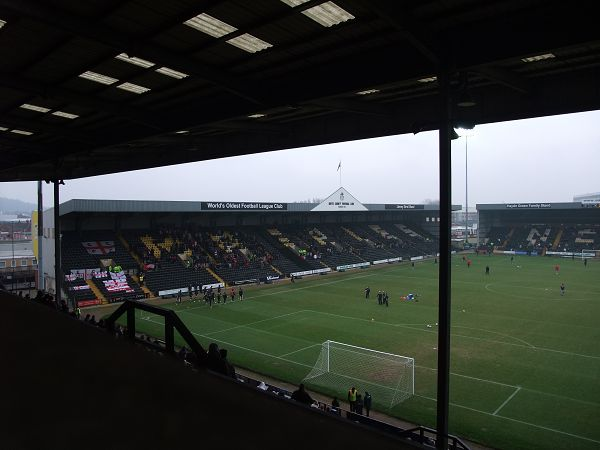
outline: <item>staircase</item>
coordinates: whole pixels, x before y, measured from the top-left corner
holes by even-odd
[[[271,269],[277,273],[281,276],[283,275],[283,273],[275,267],[272,265],[268,265],[272,268]]]
[[[220,277],[212,270],[210,268],[206,267],[206,270],[220,283],[224,283],[222,284],[226,285],[225,281]]]
[[[143,269],[143,262],[137,254],[132,251],[130,246],[126,239],[123,237],[121,233],[117,233],[118,238],[128,252],[137,263],[141,269],[142,267]]]
[[[560,243],[564,229],[561,227],[557,234],[555,238],[551,249],[555,251],[558,247]]]
[[[93,292],[97,299],[99,299],[103,305],[109,303],[99,289],[92,280],[86,280],[86,285],[87,283],[89,287],[90,286],[91,291]]]
[[[505,240],[502,244],[502,249],[505,249],[508,243],[512,237],[515,231],[515,229],[516,228],[512,227]]]
[[[363,239],[351,230],[345,227],[341,227],[344,231],[356,240],[358,241],[362,241]]]
[[[139,281],[139,277],[136,275],[131,275],[132,280],[136,282],[139,286],[142,291],[143,291],[147,298],[155,297],[155,296],[150,289],[147,288],[146,285],[141,285]]]
[[[160,259],[161,255],[161,251],[159,247],[153,242],[153,238],[151,236],[147,235],[146,236],[142,236],[140,239],[144,244],[154,255],[155,259]]]

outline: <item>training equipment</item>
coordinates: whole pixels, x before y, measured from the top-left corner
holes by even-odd
[[[414,395],[414,359],[412,358],[383,352],[328,340],[322,344],[321,351],[310,373],[304,378],[303,383],[317,388],[324,389],[339,397],[344,398],[348,389],[353,386],[357,387],[360,393],[367,391],[372,395],[375,402],[386,407],[391,408]]]

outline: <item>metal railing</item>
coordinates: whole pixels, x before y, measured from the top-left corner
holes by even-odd
[[[108,329],[115,331],[115,322],[124,314],[126,314],[126,334],[130,339],[135,340],[136,336],[136,318],[135,314],[136,310],[142,310],[163,317],[164,321],[164,339],[166,352],[173,355],[175,352],[174,331],[177,330],[188,346],[195,355],[199,366],[205,366],[207,354],[205,350],[198,342],[190,331],[173,310],[168,309],[132,300],[127,300],[123,303],[106,320],[106,325]]]

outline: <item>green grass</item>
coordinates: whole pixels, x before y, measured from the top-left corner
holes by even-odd
[[[469,270],[457,256],[453,261],[450,421],[451,433],[498,448],[524,449],[541,448],[600,449],[600,263],[592,260],[586,268],[580,260],[516,257],[514,262],[503,256],[473,257],[473,265]],[[428,261],[415,265],[394,265],[379,269],[359,270],[339,276],[323,276],[246,292],[246,301],[208,308],[199,302],[171,305],[204,346],[213,341],[228,349],[230,360],[235,364],[288,382],[299,383],[311,369],[319,354],[320,344],[328,339],[415,358],[415,395],[391,410],[376,404],[384,412],[422,425],[435,426],[437,345],[437,265]],[[137,322],[138,330],[157,336],[162,336],[162,318],[150,316]],[[390,308],[377,305],[376,292],[379,288],[390,292]],[[402,302],[398,297],[409,292],[419,293],[419,302]],[[364,299],[363,288],[368,285],[372,291],[370,302]],[[562,281],[567,285],[566,296],[560,297],[559,286]],[[552,267],[558,262],[562,268],[557,276]],[[337,394],[343,398],[348,386],[342,386]],[[484,275],[485,264],[491,267],[491,275]]]

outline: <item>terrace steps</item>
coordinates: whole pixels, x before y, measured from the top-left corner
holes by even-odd
[[[284,274],[283,273],[271,264],[270,265],[271,269],[280,275],[280,276]]]
[[[140,267],[141,269],[143,266],[143,262],[139,256],[131,250],[131,248],[128,242],[121,233],[117,233],[118,238],[119,240],[127,251],[137,263]]]
[[[226,285],[225,281],[211,269],[208,267],[206,267],[206,270],[220,283],[224,283],[222,284]]]
[[[85,281],[87,285],[90,286],[91,291],[93,292],[96,297],[96,298],[100,300],[101,304],[107,304],[109,303],[105,297],[101,292],[94,282],[89,279]]]
[[[552,250],[556,250],[558,247],[560,243],[564,229],[561,227],[557,234],[552,246]]]
[[[139,286],[142,291],[143,291],[147,298],[154,297],[154,295],[150,289],[145,285],[140,284],[139,276],[137,275],[131,275],[132,280],[136,282]]]
[[[356,240],[358,241],[362,241],[363,240],[361,237],[351,230],[345,227],[341,227],[345,232]]]

